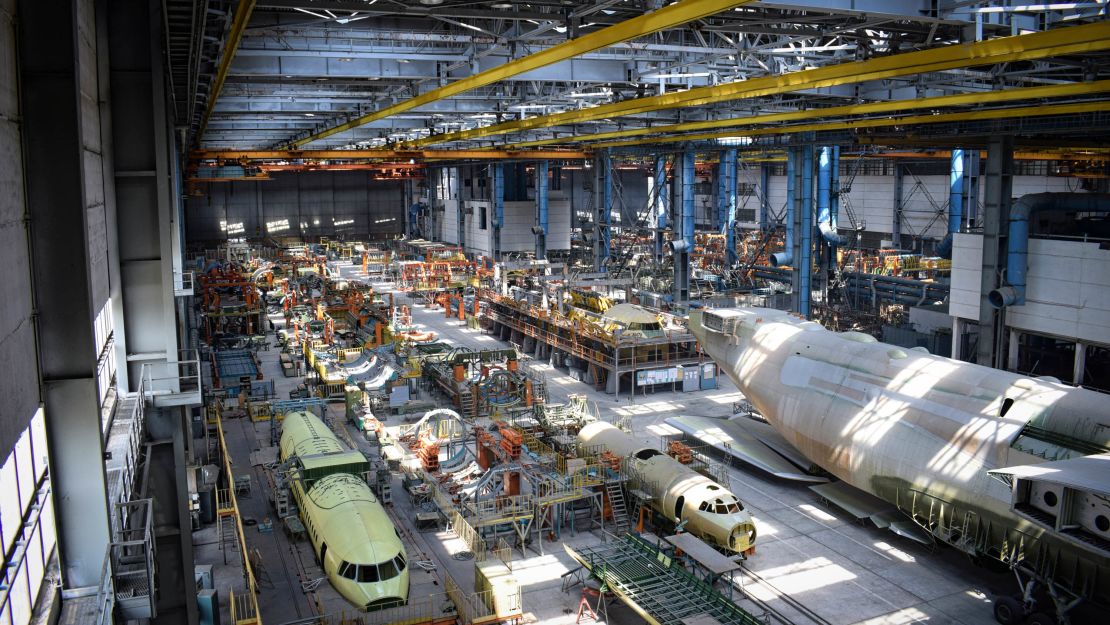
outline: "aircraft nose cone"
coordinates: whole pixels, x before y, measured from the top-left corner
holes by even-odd
[[[705,331],[702,325],[702,311],[699,310],[695,311],[691,311],[688,316],[688,328],[693,335],[699,340],[697,341],[704,343],[704,339]]]

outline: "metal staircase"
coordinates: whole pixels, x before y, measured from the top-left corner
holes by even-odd
[[[614,534],[621,535],[629,531],[630,528],[627,508],[624,497],[621,482],[616,480],[605,482],[605,490],[609,501],[612,517]]]

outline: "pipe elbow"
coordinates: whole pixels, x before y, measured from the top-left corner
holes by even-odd
[[[823,239],[829,243],[835,245],[845,245],[846,239],[838,233],[831,223],[825,222],[819,223],[819,231]]]
[[[935,249],[937,255],[942,258],[947,259],[951,259],[954,241],[954,233],[950,232],[937,245]]]
[[[1008,306],[1019,305],[1024,304],[1024,289],[1013,286],[1005,286],[998,289],[992,290],[988,295],[988,300],[992,307],[999,309]]]
[[[689,251],[691,248],[690,242],[684,239],[679,239],[666,242],[669,250],[675,253],[679,253]]]
[[[775,253],[770,256],[770,263],[772,267],[789,266],[792,261],[792,254],[784,251]]]

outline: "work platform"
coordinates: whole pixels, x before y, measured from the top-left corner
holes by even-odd
[[[627,534],[620,539],[599,546],[574,549],[565,545],[567,553],[604,584],[602,590],[610,591],[652,625],[685,625],[691,619],[708,616],[721,625],[762,625],[762,621],[741,609],[707,583],[700,580],[676,564],[671,557],[638,536]]]
[[[570,319],[559,314],[497,293],[488,289],[479,291],[479,297],[486,305],[482,313],[488,331],[508,342],[521,345],[524,352],[535,355],[537,359],[561,360],[560,355],[581,361],[575,369],[584,369],[596,389],[604,388],[609,393],[618,393],[623,388],[636,389],[653,381],[650,377],[638,376],[640,372],[671,371],[676,375],[656,377],[659,384],[683,385],[683,379],[676,377],[679,367],[697,367],[705,363],[696,348],[697,339],[689,332],[672,330],[659,337],[630,336],[608,331],[587,322]]]

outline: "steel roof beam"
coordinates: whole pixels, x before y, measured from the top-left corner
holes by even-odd
[[[445,134],[410,143],[412,147],[432,145],[593,120],[663,109],[696,106],[746,98],[792,92],[807,88],[818,88],[997,63],[1033,60],[1068,54],[1079,54],[1110,49],[1110,23],[1102,22],[1048,31],[943,47],[827,66],[780,75],[775,75],[604,105],[584,110],[542,116],[466,131]]]
[[[386,108],[292,142],[297,147],[325,138],[378,119],[402,112],[482,86],[535,70],[614,44],[706,17],[749,2],[751,0],[682,0],[677,3],[549,48],[449,84]]]
[[[197,134],[198,138],[203,137],[210,116],[226,79],[244,33],[246,26],[255,7],[256,0],[240,0],[236,8],[229,33],[217,71],[207,97],[207,106]]]

